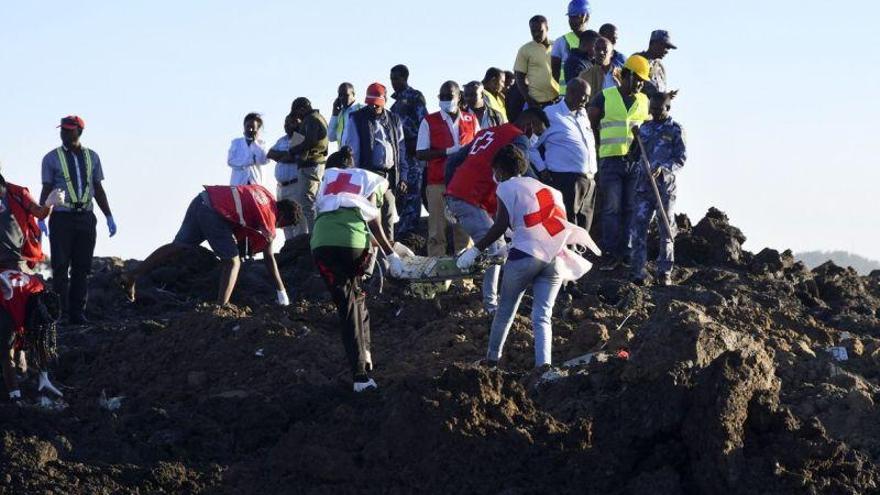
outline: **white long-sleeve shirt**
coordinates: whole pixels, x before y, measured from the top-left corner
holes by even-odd
[[[595,174],[597,170],[595,155],[596,151],[594,136],[585,109],[580,109],[576,112],[571,111],[564,100],[556,104],[546,107],[545,112],[550,122],[550,126],[540,137],[538,141],[530,151],[530,158],[536,169],[540,172],[546,169],[552,172],[567,173],[577,173],[591,176]],[[542,144],[546,153],[543,159],[538,149]]]
[[[260,167],[269,163],[267,156],[267,147],[264,141],[258,138],[248,145],[246,138],[241,137],[232,140],[228,154],[228,166],[232,169],[230,185],[244,185],[253,184],[262,185],[262,171]]]

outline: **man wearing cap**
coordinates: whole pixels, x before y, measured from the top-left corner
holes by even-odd
[[[365,100],[366,106],[350,114],[349,120],[344,129],[341,145],[350,147],[355,167],[367,170],[386,178],[390,188],[377,198],[382,214],[382,226],[389,237],[393,231],[394,224],[399,220],[395,202],[396,193],[406,193],[407,185],[401,178],[400,173],[402,166],[406,159],[406,151],[403,128],[397,115],[386,109],[386,87],[377,82],[368,86]]]
[[[564,65],[571,51],[579,47],[582,33],[586,31],[591,12],[591,8],[588,0],[571,0],[568,5],[567,14],[571,31],[556,40],[553,44],[551,51],[551,65],[554,80],[558,81],[561,96],[566,94],[566,80],[577,77],[577,73],[566,76]]]
[[[402,187],[398,195],[398,201],[400,220],[397,226],[396,232],[386,231],[389,236],[402,236],[415,230],[420,219],[422,206],[423,166],[416,157],[416,144],[421,121],[427,115],[426,102],[423,94],[408,84],[409,70],[405,65],[400,64],[392,68],[390,72],[390,79],[394,93],[390,96],[396,100],[389,110],[399,118],[403,131],[406,153],[401,159],[399,174]]]
[[[551,67],[551,43],[548,37],[548,22],[544,16],[536,15],[530,19],[529,24],[532,40],[521,47],[517,53],[514,66],[516,81],[516,87],[529,108],[543,108],[556,102],[559,96],[559,88],[558,77],[554,77]],[[516,118],[509,114],[509,118]]]
[[[80,117],[73,115],[61,119],[60,134],[62,145],[46,154],[42,161],[42,190],[39,203],[44,204],[52,191],[56,188],[66,192],[66,200],[51,213],[49,224],[50,248],[54,290],[61,296],[63,312],[71,324],[84,324],[88,287],[88,283],[96,239],[96,218],[93,212],[93,197],[106,218],[110,238],[116,234],[117,228],[110,209],[106,194],[101,183],[104,177],[101,162],[97,153],[81,145],[80,138],[84,129],[84,121]],[[45,223],[40,226],[45,231]]]
[[[650,78],[650,62],[639,54],[629,57],[621,74],[621,83],[619,87],[613,86],[598,92],[588,108],[588,113],[599,144],[599,167],[598,190],[602,199],[600,214],[603,258],[600,270],[611,271],[627,261],[630,246],[629,227],[634,209],[635,187],[638,176],[638,149],[633,144],[632,128],[639,125],[649,118],[649,99],[640,91]]]
[[[663,93],[667,91],[667,79],[665,67],[662,63],[662,59],[667,55],[670,49],[677,49],[677,46],[672,43],[669,33],[665,30],[656,30],[652,32],[648,49],[640,54],[650,62],[651,70],[651,75],[650,80],[644,87],[643,92],[650,98],[656,93]]]
[[[292,102],[290,114],[294,120],[299,122],[297,132],[303,136],[303,140],[298,143],[292,142],[288,152],[296,164],[298,171],[295,200],[301,207],[305,225],[302,229],[303,233],[310,233],[315,223],[315,201],[323,174],[328,152],[328,124],[324,118],[317,109],[313,109],[310,100],[304,97],[298,97]]]

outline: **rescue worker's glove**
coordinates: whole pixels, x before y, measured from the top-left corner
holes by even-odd
[[[461,145],[454,145],[454,146],[447,148],[446,148],[445,152],[446,156],[450,156],[456,153],[461,149]]]
[[[21,400],[22,396],[20,390],[16,389],[8,393],[9,400],[14,402],[17,401]]]
[[[458,258],[456,262],[456,265],[459,269],[464,270],[469,269],[475,263],[481,252],[481,251],[474,246],[469,248],[462,253]]]
[[[45,200],[44,206],[51,207],[57,207],[63,205],[65,201],[66,197],[65,192],[58,188],[52,190]]]
[[[49,230],[46,221],[42,219],[41,218],[38,222],[38,226],[40,230],[44,236],[49,237]]]
[[[59,397],[63,397],[63,393],[58,390],[51,382],[48,376],[48,372],[41,371],[39,376],[39,380],[38,391],[43,391],[44,389],[54,394]]]
[[[391,276],[397,278],[401,278],[403,274],[404,270],[403,263],[400,257],[397,253],[393,252],[385,256],[389,267],[389,272]]]
[[[109,233],[109,236],[112,237],[116,234],[117,230],[117,227],[112,215],[108,215],[106,219]]]
[[[394,251],[399,257],[404,258],[412,257],[416,256],[414,252],[406,246],[396,241],[393,246]]]
[[[286,290],[278,290],[276,293],[276,300],[278,305],[284,307],[289,306],[290,302]]]

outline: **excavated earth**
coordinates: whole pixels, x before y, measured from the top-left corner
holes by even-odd
[[[352,395],[335,314],[302,241],[289,243],[278,257],[286,282],[295,289],[294,305],[284,310],[270,305],[273,293],[261,263],[246,264],[232,308],[219,308],[206,302],[216,291],[217,263],[207,250],[156,272],[140,284],[140,301],[128,305],[115,285],[115,275],[132,260],[96,259],[88,327],[61,328],[59,335],[60,358],[52,373],[65,392],[64,404],[40,403],[33,375],[25,386],[25,405],[0,404],[0,494],[185,493],[430,493],[525,494],[529,493],[772,494],[804,493],[859,494],[880,492],[880,320],[880,272],[867,277],[829,263],[809,271],[786,251],[744,252],[745,236],[714,208],[696,226],[679,216],[677,287],[640,287],[627,283],[625,272],[588,274],[572,301],[560,297],[554,321],[553,356],[555,364],[593,352],[601,358],[544,376],[534,372],[528,295],[516,321],[499,371],[474,366],[487,347],[489,320],[481,313],[477,286],[461,281],[431,301],[412,297],[412,288],[390,280],[369,300],[378,392]],[[829,347],[844,347],[848,359],[836,360]]]

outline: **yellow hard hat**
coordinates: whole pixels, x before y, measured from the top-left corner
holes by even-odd
[[[644,56],[638,55],[632,55],[625,61],[624,68],[628,69],[637,75],[641,79],[644,81],[650,81],[650,63]]]

